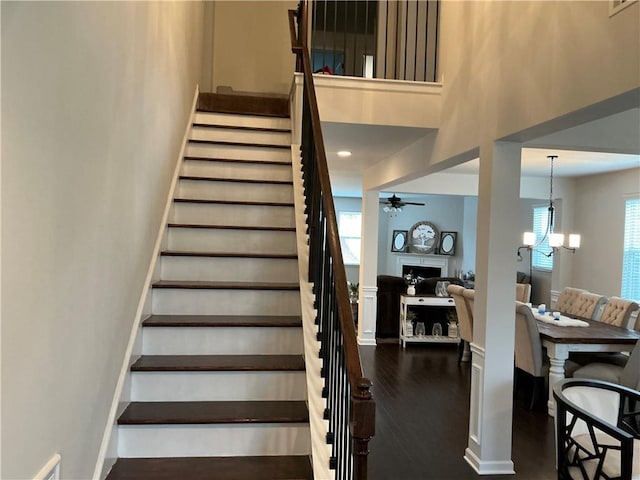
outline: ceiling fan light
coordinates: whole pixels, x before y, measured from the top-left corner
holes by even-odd
[[[386,206],[383,207],[383,211],[386,213],[388,213],[390,210],[389,206],[384,205]]]

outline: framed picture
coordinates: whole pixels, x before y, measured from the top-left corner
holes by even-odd
[[[457,232],[442,232],[440,239],[440,255],[455,255],[455,248],[456,242]]]
[[[408,237],[408,249],[410,253],[429,254],[435,253],[439,238],[439,233],[435,225],[427,221],[417,222],[410,230]]]
[[[408,231],[404,230],[394,230],[392,237],[391,252],[405,252],[407,247],[407,237]]]

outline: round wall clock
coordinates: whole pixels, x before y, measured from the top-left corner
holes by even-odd
[[[409,252],[414,253],[429,254],[434,253],[437,246],[439,236],[437,228],[431,222],[425,221],[416,223],[410,230],[409,233],[408,242]]]

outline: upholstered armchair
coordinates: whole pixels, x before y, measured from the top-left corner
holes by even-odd
[[[545,377],[548,375],[549,367],[544,353],[536,320],[529,306],[521,302],[516,301],[515,314],[515,364],[516,368],[525,372],[534,377],[534,383],[529,408],[533,409],[536,400],[544,388]]]
[[[555,310],[560,312],[567,313],[575,300],[580,294],[587,291],[583,289],[579,289],[571,287],[565,287],[560,294],[556,302]]]
[[[600,316],[600,321],[605,323],[628,328],[633,327],[628,324],[631,314],[639,308],[638,303],[629,300],[625,300],[618,297],[611,297],[604,306],[602,313]],[[635,330],[640,326],[640,322],[636,321]]]
[[[591,319],[597,319],[600,312],[601,307],[607,302],[607,298],[601,295],[585,292],[581,292],[564,311],[570,315]]]
[[[639,340],[631,353],[627,358],[625,355],[617,355],[613,358],[626,358],[626,362],[622,365],[603,361],[598,361],[584,365],[573,372],[573,378],[592,379],[605,381],[622,385],[636,390],[640,389],[640,342]]]
[[[452,298],[454,299],[456,312],[458,320],[458,330],[461,341],[458,347],[458,363],[460,363],[462,359],[462,355],[464,351],[473,340],[473,318],[467,302],[463,295],[464,287],[452,284],[448,286],[447,291]]]
[[[530,302],[531,290],[531,285],[526,283],[516,283],[516,300],[521,302],[526,303]]]
[[[629,480],[640,478],[640,429],[640,391],[614,384],[593,380],[567,379],[559,382],[554,386],[553,395],[556,401],[556,444],[558,480],[602,480],[606,479]]]

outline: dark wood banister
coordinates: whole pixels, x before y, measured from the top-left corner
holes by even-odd
[[[348,286],[341,248],[324,143],[307,44],[306,11],[306,2],[301,2],[298,10],[289,10],[289,22],[292,50],[296,54],[297,71],[302,71],[304,78],[304,92],[309,103],[316,156],[316,165],[322,193],[324,214],[326,218],[327,238],[331,255],[340,326],[342,332],[348,381],[351,387],[350,431],[354,442],[354,478],[358,480],[367,480],[367,468],[368,443],[375,431],[375,404],[370,390],[372,381],[364,377],[357,343],[355,325],[349,299]],[[296,16],[298,20],[298,35],[296,35]]]

